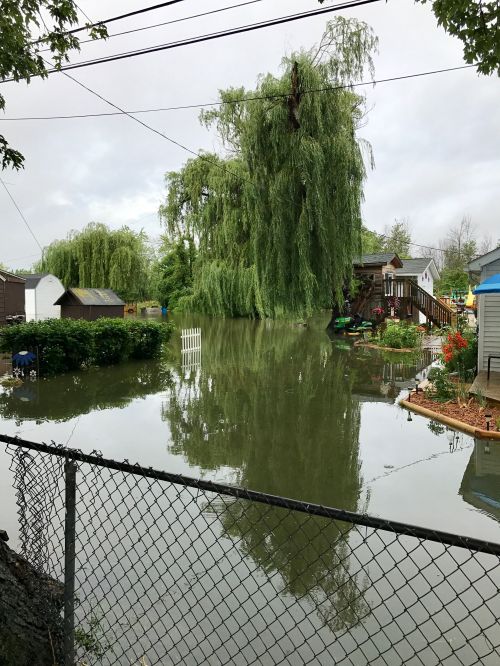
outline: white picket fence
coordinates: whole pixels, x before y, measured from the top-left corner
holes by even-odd
[[[201,364],[201,328],[194,328],[190,329],[181,329],[181,345],[182,367],[183,371],[189,371],[200,368]]]

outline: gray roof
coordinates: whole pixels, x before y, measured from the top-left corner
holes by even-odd
[[[392,262],[394,258],[397,258],[398,262],[402,262],[401,261],[396,253],[376,253],[374,254],[370,254],[355,258],[352,262],[356,265],[383,265]]]
[[[396,274],[414,275],[418,275],[422,273],[427,269],[429,265],[432,260],[431,258],[418,258],[414,259],[402,259],[403,267],[396,270]]]
[[[71,296],[83,305],[108,306],[126,305],[111,289],[83,288],[70,288],[56,301],[56,305],[67,301],[69,295]]]
[[[41,273],[37,274],[24,274],[23,276],[26,281],[26,286],[25,284],[26,289],[33,289],[37,286],[41,279],[49,275],[49,273]]]

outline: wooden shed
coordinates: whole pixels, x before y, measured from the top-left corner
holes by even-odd
[[[91,320],[95,320],[101,317],[124,318],[124,302],[110,289],[82,288],[71,288],[66,290],[62,296],[55,301],[54,305],[61,305],[61,317],[66,318]]]
[[[5,325],[7,321],[7,317],[14,316],[25,316],[25,280],[21,277],[0,269],[0,325]]]

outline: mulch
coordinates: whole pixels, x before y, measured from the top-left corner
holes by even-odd
[[[410,401],[413,403],[433,411],[439,414],[452,418],[482,430],[486,430],[485,412],[491,413],[492,417],[490,424],[490,431],[498,431],[496,424],[497,420],[500,419],[500,405],[489,404],[486,408],[480,406],[478,402],[472,397],[464,404],[458,404],[456,400],[453,400],[442,403],[438,402],[426,397],[422,390],[417,394],[412,391]]]

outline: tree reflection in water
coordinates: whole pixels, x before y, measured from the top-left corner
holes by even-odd
[[[366,400],[393,402],[398,380],[404,382],[418,371],[413,358],[408,365],[400,358],[392,365],[373,350],[353,350],[352,345],[332,343],[321,329],[298,328],[284,324],[215,321],[203,325],[202,367],[181,374],[164,407],[163,417],[169,422],[172,440],[169,448],[203,470],[233,470],[232,481],[240,486],[353,511],[364,510],[369,500],[361,491],[362,483],[359,456],[359,440],[361,405]],[[283,595],[308,599],[323,623],[336,632],[355,625],[370,612],[365,596],[366,582],[360,566],[352,556],[351,531],[356,541],[360,536],[346,524],[248,502],[226,500],[208,504],[206,509],[218,515],[225,536],[237,541],[242,552],[256,563]],[[389,383],[393,390],[384,394],[382,387]]]

